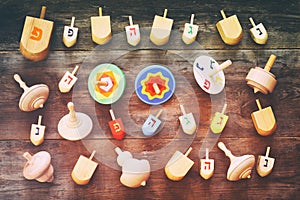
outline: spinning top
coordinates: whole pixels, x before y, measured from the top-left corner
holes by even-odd
[[[267,42],[268,38],[268,34],[263,24],[261,23],[260,23],[257,25],[256,26],[252,18],[250,17],[249,19],[251,24],[252,24],[253,27],[250,30],[250,34],[253,40],[258,44],[265,44]]]
[[[32,156],[27,152],[23,153],[23,157],[27,159],[27,162],[24,167],[23,171],[23,175],[26,179],[31,180],[35,179],[36,180],[40,182],[52,182],[54,179],[53,172],[54,174],[54,169],[52,165],[51,164],[51,157],[49,153],[45,151],[41,151]]]
[[[254,89],[254,93],[260,92],[264,94],[272,93],[275,87],[277,82],[275,78],[277,77],[270,72],[269,72],[276,59],[276,56],[272,54],[269,58],[267,63],[266,64],[264,69],[257,67],[251,69],[246,77],[247,85]]]
[[[69,114],[68,114],[61,118],[58,124],[58,131],[60,135],[64,138],[68,140],[74,141],[82,139],[86,137],[91,132],[93,125],[91,118],[87,115],[83,113],[77,112],[75,112],[74,108],[74,104],[71,102],[68,103]]]
[[[129,19],[130,25],[125,27],[126,34],[127,40],[127,41],[130,45],[135,46],[139,44],[141,38],[140,35],[139,25],[137,24],[133,24],[132,17],[133,16],[129,16]]]
[[[66,47],[71,47],[76,44],[78,32],[78,28],[74,27],[75,19],[75,17],[72,17],[71,24],[71,26],[64,26],[63,41],[63,42]]]
[[[179,117],[180,123],[182,127],[184,133],[189,134],[187,135],[192,135],[196,130],[196,124],[193,114],[191,113],[186,114],[185,110],[183,105],[180,105],[181,110],[183,114],[183,115]]]
[[[214,172],[214,161],[213,159],[209,159],[209,151],[207,147],[206,150],[206,155],[205,159],[201,159],[200,162],[200,176],[205,179],[207,179],[211,178]]]
[[[99,16],[97,16],[91,17],[91,22],[92,40],[96,43],[102,45],[108,43],[112,37],[111,27],[110,16],[102,16],[102,7],[99,7]]]
[[[269,158],[270,147],[267,147],[266,155],[264,156],[258,156],[257,167],[257,173],[262,177],[269,175],[272,171],[275,161],[275,159],[270,157]]]
[[[24,89],[24,92],[21,97],[19,103],[19,108],[23,111],[31,111],[35,110],[39,108],[43,108],[43,106],[47,99],[49,94],[49,89],[47,85],[43,84],[37,84],[28,88],[25,82],[22,81],[21,77],[17,74],[15,74],[14,77],[15,81],[18,82],[21,88]]]
[[[213,133],[217,134],[222,132],[225,127],[229,117],[228,116],[224,114],[226,110],[227,106],[226,102],[224,105],[221,114],[220,112],[216,112],[213,118],[211,123],[210,128],[211,129]]]
[[[196,38],[198,31],[198,26],[193,24],[194,18],[194,14],[191,15],[190,23],[185,23],[185,26],[184,31],[182,35],[182,39],[185,44],[190,44],[194,42]]]
[[[42,115],[39,115],[38,122],[38,124],[32,124],[31,128],[30,139],[32,143],[36,146],[41,145],[39,144],[43,143],[44,139],[45,126],[41,125],[42,117]]]
[[[227,180],[232,181],[236,181],[242,179],[251,178],[251,171],[254,166],[255,162],[255,158],[254,155],[245,155],[238,157],[232,155],[231,151],[228,150],[224,144],[225,143],[220,142],[219,141],[218,146],[223,152],[224,150],[225,155],[230,158],[230,162],[231,162],[227,172]]]

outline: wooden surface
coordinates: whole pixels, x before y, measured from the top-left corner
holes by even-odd
[[[8,0],[0,4],[0,82],[0,112],[0,199],[183,199],[294,199],[299,198],[299,141],[300,131],[299,124],[300,114],[299,96],[300,92],[299,35],[299,1],[218,1],[179,1],[175,3],[158,1],[58,1],[54,0],[45,2]],[[267,146],[271,147],[270,157],[276,158],[274,169],[269,176],[261,178],[254,169],[251,179],[237,182],[226,181],[226,174],[230,161],[215,144],[210,152],[210,158],[215,160],[215,173],[210,180],[205,181],[199,176],[200,159],[203,158],[199,152],[205,144],[208,128],[214,107],[209,95],[203,92],[197,84],[193,76],[192,65],[187,58],[206,52],[220,63],[228,59],[232,60],[234,64],[225,70],[226,82],[225,91],[229,120],[225,129],[219,139],[237,156],[247,154],[264,155]],[[58,82],[67,70],[72,71],[76,64],[90,67],[79,69],[79,76],[86,77],[94,67],[87,64],[97,62],[89,57],[96,46],[91,40],[90,17],[98,14],[98,6],[103,6],[105,15],[111,15],[113,38],[110,43],[100,48],[100,60],[112,60],[124,70],[129,83],[121,100],[128,102],[128,117],[123,120],[127,134],[125,140],[117,141],[111,136],[107,122],[111,120],[109,113],[111,106],[94,103],[85,87],[80,87],[86,80],[79,81],[71,93],[61,94],[58,89]],[[187,103],[194,100],[197,104],[185,106],[186,112],[193,112],[201,121],[191,145],[193,149],[189,157],[196,163],[181,182],[173,182],[167,179],[162,168],[151,172],[150,178],[145,187],[134,189],[124,187],[119,180],[121,171],[112,166],[103,164],[101,155],[106,154],[111,157],[111,162],[116,165],[116,155],[102,144],[109,142],[126,150],[138,153],[144,151],[155,152],[171,143],[178,146],[179,151],[187,151],[189,137],[174,140],[179,128],[178,116],[181,115],[179,104],[180,99]],[[180,97],[175,95],[162,106],[169,111],[161,116],[165,123],[164,128],[157,136],[145,139],[135,127],[125,126],[130,118],[140,127],[152,110],[137,98],[134,92],[132,82],[139,69],[152,63],[158,63],[169,67],[178,77],[182,76],[186,79],[177,78],[176,91],[183,91],[189,85],[192,89],[182,93]],[[48,6],[45,18],[55,22],[49,56],[45,61],[32,62],[23,58],[19,51],[19,44],[25,16],[29,15],[38,17],[42,5]],[[151,27],[154,14],[162,15],[164,8],[168,8],[168,17],[175,20],[169,46],[159,49],[149,43],[149,35],[141,34],[141,44],[147,44],[150,48],[138,48],[134,51],[127,43],[124,28],[128,23],[127,15],[132,15],[135,23],[142,29]],[[93,132],[86,141],[71,142],[61,138],[57,130],[58,121],[68,112],[66,106],[76,96],[89,103],[79,106],[78,112],[94,108],[94,127],[101,127],[102,132]],[[45,149],[51,154],[55,178],[53,183],[41,183],[26,180],[21,174],[26,161],[22,156],[26,151],[32,154]],[[46,83],[50,88],[50,96],[44,108],[30,113],[21,112],[18,107],[19,98],[23,91],[13,79],[13,73],[19,73],[28,86],[39,83]],[[272,53],[278,56],[271,71],[276,75],[278,83],[273,93],[268,95],[256,94],[246,84],[245,77],[250,69],[256,66],[263,67]],[[214,24],[222,18],[218,10],[225,9],[227,16],[237,14],[243,28],[243,37],[239,45],[233,46],[225,45],[218,34]],[[266,137],[259,136],[256,132],[251,119],[250,114],[257,109],[255,101],[258,97],[263,107],[271,105],[277,120],[277,129],[273,135]],[[71,178],[71,172],[80,155],[89,156],[92,151],[90,143],[95,145],[97,151],[94,160],[100,163],[89,184],[85,186],[76,185]],[[195,13],[194,24],[199,25],[198,45],[186,46],[181,40],[181,34],[185,23],[189,21],[191,13]],[[263,23],[269,34],[267,45],[259,46],[252,41],[248,31],[251,27],[248,17],[253,17],[256,23]],[[36,148],[30,141],[30,125],[35,122],[39,114],[43,115],[43,124],[47,127],[43,144]],[[71,48],[65,48],[62,42],[63,27],[68,24],[72,16],[76,17],[75,26],[79,28],[77,44]],[[127,114],[122,113],[122,104],[119,113],[114,109],[116,117]],[[173,153],[171,150],[163,159],[167,162]],[[119,33],[124,40],[114,40]],[[159,161],[149,160],[154,163]]]

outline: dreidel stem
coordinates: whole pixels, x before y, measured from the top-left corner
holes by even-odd
[[[259,110],[263,110],[262,109],[259,99],[256,99],[256,103],[259,109]]]
[[[194,14],[191,15],[190,24],[193,25],[194,18]]]
[[[192,147],[190,147],[186,152],[186,153],[184,154],[187,158],[188,156],[192,150]]]
[[[75,75],[77,72],[79,68],[79,65],[76,65],[72,72],[72,75]]]
[[[91,155],[90,154],[89,160],[92,160],[96,152],[94,149]]]
[[[71,20],[71,27],[74,27],[75,19],[74,15]]]
[[[210,159],[209,158],[209,151],[207,147],[206,149],[206,160]]]
[[[156,119],[157,117],[158,119],[161,114],[163,110],[164,109],[160,109],[156,116]]]
[[[115,152],[119,155],[124,152],[118,147],[116,147],[115,150]]]
[[[226,19],[226,16],[224,11],[222,10],[220,11],[223,18],[224,19]]]
[[[24,158],[28,161],[30,161],[32,158],[31,154],[27,152],[26,151],[23,155]]]
[[[230,66],[232,63],[232,61],[231,60],[227,60],[218,66],[220,67],[219,68],[211,73],[209,76],[211,77],[218,73],[219,72]]]
[[[251,24],[253,27],[256,26],[253,19],[252,18],[251,16],[249,19],[249,20]]]
[[[129,16],[129,22],[130,26],[133,26],[133,23],[132,16]]]
[[[159,94],[160,92],[160,90],[157,83],[153,83],[153,85],[152,85],[154,90],[156,94]]]
[[[26,84],[21,78],[18,74],[14,74],[14,80],[19,83],[20,86],[25,92],[28,88]]]
[[[112,120],[115,120],[116,119],[114,113],[112,109],[109,110]]]
[[[181,105],[180,103],[180,107],[181,111],[183,114],[184,116],[186,113],[183,105]]]
[[[165,8],[163,17],[166,18],[167,16],[168,9],[166,9]]]
[[[266,71],[270,71],[270,70],[274,63],[276,59],[276,56],[273,54],[272,53],[268,60],[264,68]]]
[[[46,6],[42,6],[41,12],[40,15],[40,19],[44,19],[46,11]]]
[[[224,105],[221,113],[224,114],[225,112],[227,107],[227,103],[224,104]]]
[[[38,125],[41,125],[42,117],[42,115],[39,115],[38,120]]]
[[[96,85],[97,84],[101,86],[107,86],[108,85],[107,82],[100,81],[96,81]]]
[[[102,14],[102,7],[99,7],[99,15],[101,18]]]
[[[76,114],[74,108],[74,104],[71,102],[70,101],[67,105],[68,109],[69,109],[70,121],[71,122],[76,122],[77,121]]]
[[[265,156],[265,157],[269,157],[270,149],[269,145],[267,148],[267,150]]]

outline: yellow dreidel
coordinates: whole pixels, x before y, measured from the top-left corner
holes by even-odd
[[[111,26],[110,20],[110,16],[102,16],[102,7],[99,7],[99,16],[97,16],[91,17],[91,24],[92,36],[92,40],[96,43],[102,45],[108,43],[112,37]]]
[[[213,133],[217,134],[222,132],[225,127],[229,117],[228,116],[224,114],[226,110],[227,106],[226,102],[224,105],[221,114],[220,112],[216,112],[213,118],[211,123],[210,128],[211,129]]]
[[[273,133],[276,129],[276,120],[272,110],[271,106],[270,106],[266,108],[262,109],[260,102],[257,98],[256,101],[257,105],[259,109],[259,110],[254,112],[251,114],[252,120],[257,132],[261,135],[263,136],[267,136]]]
[[[63,41],[64,45],[67,47],[71,47],[76,44],[78,32],[78,28],[74,27],[75,19],[75,17],[72,17],[71,22],[71,26],[64,26]]]
[[[41,12],[40,14],[40,18],[36,18],[28,16],[26,16],[26,17],[21,38],[20,43],[20,51],[24,57],[30,60],[37,61],[38,61],[42,60],[46,58],[49,52],[50,41],[52,33],[54,23],[51,21],[45,20],[44,18],[46,11],[46,7],[42,6]]]
[[[79,65],[76,65],[74,69],[71,74],[69,71],[66,72],[60,81],[58,86],[61,93],[65,93],[69,92],[78,79],[75,75],[77,72],[79,68]]]
[[[46,128],[45,126],[41,125],[42,117],[42,115],[39,115],[38,122],[38,124],[32,124],[31,127],[30,139],[32,143],[36,146],[41,145],[39,144],[43,143],[44,139],[45,128]]]
[[[166,10],[165,8],[163,17],[156,15],[155,15],[151,31],[150,35],[150,39],[155,45],[160,46],[166,44],[169,40],[173,23],[173,19],[167,18],[167,8]]]
[[[200,162],[200,176],[205,179],[207,179],[211,178],[214,172],[214,161],[213,159],[209,159],[209,151],[207,147],[206,150],[206,157],[205,159],[201,159]]]
[[[194,18],[194,14],[191,15],[190,23],[185,23],[185,26],[184,31],[182,37],[183,42],[186,44],[190,44],[194,42],[197,36],[198,30],[198,26],[193,24]]]
[[[233,15],[227,18],[223,10],[220,11],[223,18],[223,19],[218,22],[217,22],[216,26],[219,33],[221,37],[224,42],[225,43],[229,45],[234,45],[238,44],[241,39],[243,34],[242,32],[242,28],[238,19],[236,15]]]
[[[191,146],[185,154],[183,154],[178,151],[175,152],[172,157],[168,162],[164,169],[165,171],[166,176],[171,180],[175,181],[179,181],[184,178],[184,177],[188,172],[194,164],[194,162],[190,159],[187,157],[190,153],[192,149],[192,147]]]
[[[86,157],[81,155],[80,156],[73,169],[71,176],[74,182],[79,185],[84,185],[88,184],[94,173],[98,165],[99,164],[92,160],[96,151],[94,150],[89,158]]]
[[[139,25],[137,24],[133,24],[132,17],[133,16],[129,16],[129,19],[130,25],[125,27],[126,34],[127,40],[127,41],[130,45],[135,46],[139,44],[141,38],[140,35]]]
[[[264,156],[258,156],[257,166],[257,170],[258,174],[262,177],[269,175],[271,173],[274,166],[275,160],[274,158],[269,157],[270,147],[267,147],[266,155]]]
[[[196,130],[196,124],[193,114],[191,113],[186,114],[185,110],[183,106],[184,105],[180,105],[181,110],[183,114],[183,115],[179,117],[180,123],[182,127],[184,133],[189,134],[187,135],[192,135]]]
[[[260,23],[257,25],[256,26],[252,18],[251,17],[249,18],[251,25],[252,23],[253,28],[250,29],[250,34],[253,40],[258,44],[265,44],[267,42],[268,38],[268,34],[263,24],[261,23]]]

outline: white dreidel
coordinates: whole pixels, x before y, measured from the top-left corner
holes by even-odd
[[[253,27],[250,30],[250,34],[253,40],[258,44],[265,44],[267,42],[268,38],[268,34],[263,24],[261,23],[260,23],[257,25],[255,25],[254,20],[250,17],[249,19],[251,24],[252,24]]]
[[[259,154],[257,164],[256,170],[257,168],[257,173],[262,177],[264,177],[270,174],[271,173],[274,166],[275,160],[274,158],[269,157],[270,147],[267,147],[266,155],[264,156],[260,156]]]
[[[63,41],[64,45],[67,47],[71,47],[76,44],[78,32],[78,28],[74,27],[75,19],[74,15],[71,20],[71,26],[64,26]]]
[[[74,85],[78,79],[75,75],[77,72],[79,68],[79,65],[76,65],[71,74],[69,71],[66,72],[60,81],[58,85],[58,87],[61,93],[65,93],[69,92]]]
[[[228,116],[224,114],[226,110],[227,106],[226,102],[224,105],[221,114],[220,112],[216,112],[211,122],[210,129],[211,129],[213,133],[218,134],[222,132],[225,127],[229,117]]]
[[[206,150],[206,155],[205,159],[201,159],[200,162],[200,176],[205,179],[207,179],[211,178],[214,172],[214,161],[213,159],[209,159],[209,151],[207,147]]]
[[[156,134],[159,127],[161,123],[161,120],[159,120],[159,116],[160,116],[163,110],[161,108],[160,110],[156,116],[155,116],[151,114],[149,115],[147,119],[144,123],[142,127],[142,131],[145,136],[152,136]]]
[[[75,112],[74,108],[74,104],[70,101],[67,106],[69,110],[69,114],[68,114],[61,118],[58,124],[58,131],[61,136],[65,139],[73,141],[80,140],[84,138],[89,135],[92,129],[93,125],[91,118],[87,115],[83,113],[79,112]]]
[[[45,126],[41,125],[42,117],[42,115],[39,115],[38,120],[38,124],[32,124],[31,127],[30,139],[32,143],[36,146],[37,146],[43,143],[44,139],[45,128],[46,128]]]
[[[195,132],[196,128],[196,124],[193,114],[191,113],[186,114],[185,110],[183,105],[180,105],[181,110],[183,114],[183,115],[179,117],[180,123],[182,127],[184,133],[189,134],[187,135],[191,135]]]
[[[30,87],[27,87],[26,83],[22,81],[21,77],[17,74],[14,74],[14,80],[19,83],[20,87],[24,90],[24,92],[21,97],[19,101],[19,106],[20,110],[28,112],[28,111],[32,111],[43,107],[49,95],[49,88],[47,85],[43,84],[37,84]]]
[[[190,44],[194,42],[197,36],[198,30],[198,26],[193,24],[194,18],[194,14],[191,15],[190,23],[185,23],[185,26],[184,31],[182,35],[182,39],[185,44]]]
[[[128,43],[133,46],[137,46],[139,43],[141,38],[140,35],[139,25],[137,24],[133,24],[132,17],[133,16],[129,16],[129,19],[130,25],[125,27],[126,34],[127,40]]]
[[[91,22],[92,40],[96,43],[102,45],[107,43],[111,40],[112,36],[110,17],[111,16],[102,16],[102,7],[99,7],[99,16],[97,16],[91,17]]]

